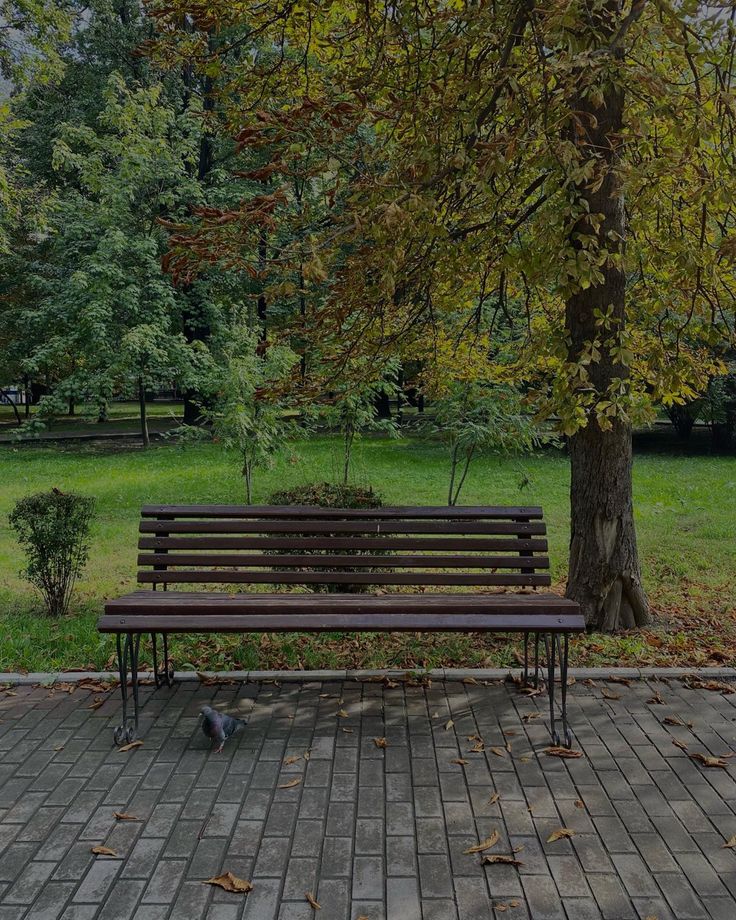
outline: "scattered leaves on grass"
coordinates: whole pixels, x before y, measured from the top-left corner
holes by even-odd
[[[483,854],[481,861],[481,865],[492,864],[505,864],[517,866],[523,865],[523,862],[517,859],[513,855],[499,854]]]
[[[279,789],[288,789],[293,788],[299,785],[302,781],[302,777],[296,777],[291,780],[285,783],[277,785]]]
[[[102,846],[95,846],[91,848],[91,853],[98,856],[102,856],[117,857],[117,851],[108,847]]]
[[[552,832],[547,839],[547,844],[558,840],[571,837],[575,835],[575,830],[563,827]]]
[[[563,758],[576,759],[582,757],[582,751],[570,748],[566,748],[561,746],[551,746],[544,749],[544,752],[549,756],[555,756]]]
[[[253,886],[250,881],[239,878],[228,871],[221,875],[205,880],[202,884],[208,884],[220,887],[227,891],[237,893],[247,893],[253,890]]]
[[[129,813],[123,812],[113,812],[114,818],[119,821],[136,821],[140,820],[138,816]]]
[[[728,765],[727,761],[720,757],[707,755],[700,753],[689,754],[690,758],[698,761],[707,767],[716,767],[726,769]]]
[[[498,831],[494,830],[489,837],[475,845],[463,851],[465,855],[479,853],[491,848],[496,845],[500,838]]]
[[[723,843],[722,848],[727,848],[736,849],[736,835],[733,835],[730,839]]]
[[[385,749],[388,745],[387,739],[384,737],[374,737],[373,740],[374,743],[377,748]]]
[[[118,748],[118,752],[127,752],[143,745],[143,740],[136,740],[129,743]]]
[[[314,896],[312,892],[306,892],[305,897],[307,901],[314,910],[320,910],[321,906]]]

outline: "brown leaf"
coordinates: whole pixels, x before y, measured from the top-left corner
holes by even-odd
[[[119,821],[136,821],[141,819],[138,816],[124,812],[113,812],[114,818]]]
[[[475,845],[463,851],[465,856],[466,855],[482,852],[495,846],[499,840],[500,836],[497,830],[494,830],[489,837]]]
[[[105,700],[103,699],[94,699],[92,703],[88,708],[90,710],[96,710],[100,708],[104,704]]]
[[[91,679],[85,679],[77,684],[77,688],[93,692],[108,692],[111,688],[111,684]]]
[[[305,897],[307,901],[314,910],[320,910],[321,906],[314,896],[311,892],[306,892]]]
[[[525,849],[525,845],[523,844],[519,844],[512,848],[512,853],[516,853],[520,852]]]
[[[247,893],[254,889],[251,882],[237,877],[228,871],[219,876],[205,880],[203,883],[218,886],[229,892],[242,893]]]
[[[729,848],[736,849],[736,835],[734,835],[721,846],[724,848]]]
[[[602,696],[607,699],[612,700],[620,700],[620,694],[615,693],[611,691],[606,688],[602,688]]]
[[[518,866],[524,865],[522,861],[516,859],[513,855],[495,854],[486,854],[482,856],[481,865],[490,864],[506,864]]]
[[[542,713],[537,711],[538,712],[533,712],[527,713],[522,716],[522,722],[527,723],[532,721],[541,717]]]
[[[506,752],[503,748],[493,747],[489,749],[493,754],[499,757],[506,757]]]
[[[665,705],[665,700],[661,695],[658,690],[653,696],[646,701],[649,704],[654,704]]]
[[[668,716],[663,719],[663,724],[675,726],[684,726],[687,724],[692,727],[692,723],[685,723],[679,718],[675,716]]]
[[[103,846],[95,846],[91,848],[91,852],[96,855],[102,856],[106,856],[115,857],[118,855],[116,850]]]
[[[496,905],[493,905],[493,910],[496,911],[500,912],[504,912],[508,909],[508,905],[504,903],[500,903]]]
[[[473,685],[477,685],[479,683],[478,682],[475,678],[471,677],[465,677],[462,681],[463,684]]]
[[[499,801],[500,797],[500,793],[496,792],[494,792],[491,796],[489,800],[489,804],[495,804]]]
[[[301,755],[290,755],[282,761],[283,765],[291,765],[301,760]]]
[[[349,716],[348,712],[343,709],[340,709],[337,713],[338,717],[343,718],[348,718]]]
[[[554,756],[573,759],[582,757],[582,751],[567,748],[559,746],[550,746],[543,751],[549,756]]]
[[[672,740],[672,744],[683,750],[687,750],[689,745],[678,739],[674,738]]]
[[[470,753],[483,753],[485,749],[484,743],[481,741],[477,741],[473,747],[467,750]]]
[[[703,754],[701,753],[697,753],[693,754],[689,754],[690,758],[698,761],[707,767],[719,767],[725,769],[728,767],[728,763],[723,758]]]
[[[624,677],[613,675],[609,675],[608,679],[607,677],[608,682],[620,684],[624,685],[628,687],[631,686],[631,679]]]
[[[722,681],[712,680],[703,680],[694,675],[682,679],[686,687],[693,689],[705,689],[714,692],[719,692],[725,695],[736,693],[736,686]]]
[[[576,801],[575,799],[574,805],[575,807],[580,809],[585,808],[584,803],[581,799],[577,799]]]
[[[387,747],[388,743],[385,737],[374,737],[373,740],[374,743],[377,748],[385,749]]]
[[[143,741],[139,740],[134,741],[129,743],[118,748],[118,752],[127,752],[143,745]]]
[[[553,831],[547,839],[547,843],[555,842],[560,839],[567,838],[574,836],[576,832],[572,829],[562,827],[557,830]]]
[[[450,763],[455,764],[462,765],[466,765],[470,762],[466,760],[461,758],[451,759]]]
[[[286,789],[293,788],[299,785],[302,781],[302,777],[296,777],[291,780],[285,783],[278,785],[278,789]]]

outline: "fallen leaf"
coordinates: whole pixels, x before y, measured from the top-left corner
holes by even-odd
[[[682,741],[678,739],[673,738],[672,740],[672,744],[683,750],[687,750],[688,749],[688,745]]]
[[[143,740],[136,740],[118,748],[118,752],[126,752],[141,746],[143,745]]]
[[[540,712],[532,712],[522,715],[522,722],[527,723],[532,721],[541,717],[542,713]]]
[[[582,751],[567,748],[559,746],[550,746],[543,751],[549,756],[554,756],[573,759],[582,757]]]
[[[714,692],[720,692],[725,695],[736,693],[736,687],[723,681],[711,680],[703,680],[694,675],[690,675],[682,679],[685,686],[691,689],[705,689]]]
[[[518,866],[524,865],[522,861],[516,859],[513,855],[493,854],[487,854],[482,856],[481,865],[490,864],[506,864]]]
[[[64,745],[57,745],[59,746],[55,746],[53,749],[55,752],[59,752],[64,750]]]
[[[698,761],[707,767],[719,767],[725,769],[728,767],[728,763],[723,759],[719,757],[707,755],[700,753],[696,753],[694,754],[689,754],[689,757]]]
[[[615,693],[611,691],[606,688],[602,688],[602,696],[607,699],[612,700],[620,700],[620,694]]]
[[[619,676],[613,675],[609,675],[608,679],[607,677],[608,682],[620,684],[624,685],[628,687],[631,686],[631,679]]]
[[[455,723],[451,718],[445,725],[445,730],[449,730],[453,727]]]
[[[116,850],[103,846],[95,846],[91,848],[91,852],[96,855],[105,856],[115,857],[118,855]]]
[[[401,684],[397,681],[386,678],[383,682],[385,687],[391,689],[398,688]]]
[[[721,846],[724,848],[729,848],[736,849],[736,834],[727,841]]]
[[[113,815],[116,820],[123,821],[135,821],[140,820],[137,816],[124,812],[113,812]]]
[[[291,780],[283,784],[278,785],[278,789],[286,789],[293,788],[299,785],[302,781],[302,777],[296,777]]]
[[[568,838],[574,836],[576,832],[572,829],[562,827],[557,830],[553,831],[547,839],[547,843],[551,843],[564,838]]]
[[[308,750],[302,755],[304,760],[308,762],[311,758],[311,751]],[[342,730],[347,731],[348,731],[352,733],[352,730],[344,729]]]
[[[493,910],[496,911],[500,912],[504,912],[508,909],[508,905],[504,903],[500,903],[496,905],[493,905]]]
[[[344,727],[340,729],[343,733],[350,734],[354,733],[354,730],[351,728]]]
[[[509,906],[513,908],[519,906],[520,902],[519,900],[515,899],[513,899],[513,900],[509,902]]]
[[[461,758],[458,758],[451,760],[450,763],[461,765],[466,765],[470,762],[466,760]]]
[[[479,683],[478,682],[475,678],[471,677],[465,677],[462,682],[464,684],[472,685],[476,685]]]
[[[500,793],[496,792],[494,792],[491,796],[489,800],[489,804],[495,804],[499,801],[500,797]]]
[[[584,803],[581,799],[578,799],[574,801],[574,806],[581,809],[584,808]]]
[[[376,747],[384,749],[387,747],[387,741],[385,737],[373,737],[373,741]]]
[[[512,848],[512,853],[516,853],[520,852],[525,849],[525,845],[523,844],[519,844]]]
[[[237,877],[228,871],[219,876],[205,880],[203,883],[218,886],[229,892],[243,893],[247,893],[253,890],[253,886],[251,882]]]
[[[111,688],[111,684],[95,680],[87,679],[78,683],[77,686],[80,689],[87,690],[93,692],[108,692]]]
[[[301,759],[301,755],[293,755],[288,757],[283,760],[283,765],[291,765],[297,762]]]
[[[337,713],[338,717],[343,718],[348,718],[349,716],[348,712],[343,709],[340,709]]]
[[[320,910],[321,906],[314,896],[311,892],[306,892],[305,897],[307,901],[314,910]]]
[[[494,830],[490,836],[483,841],[463,851],[465,856],[466,855],[482,852],[493,847],[499,841],[500,836],[497,830]]]
[[[485,749],[484,743],[481,741],[477,741],[473,747],[467,750],[470,753],[483,753]]]
[[[653,696],[646,701],[649,704],[655,704],[664,705],[665,702],[658,690]]]
[[[493,754],[499,757],[506,757],[506,752],[503,748],[493,747],[489,749]]]
[[[687,724],[691,726],[693,723],[687,723],[683,722],[680,718],[673,716],[668,716],[663,719],[663,724],[671,725],[676,726],[684,726]]]

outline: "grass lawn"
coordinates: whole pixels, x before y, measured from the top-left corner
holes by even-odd
[[[147,452],[121,444],[99,447],[72,445],[0,447],[0,670],[52,670],[68,667],[104,668],[111,660],[113,641],[96,633],[95,625],[104,599],[134,589],[138,516],[143,502],[237,502],[244,499],[236,458],[211,444],[177,446],[159,443]],[[736,458],[644,453],[635,462],[635,505],[645,581],[656,617],[652,628],[613,637],[590,635],[574,641],[572,664],[699,664],[733,662],[736,649]],[[402,667],[514,664],[518,645],[499,636],[480,641],[464,635],[392,636],[233,636],[178,637],[171,643],[176,668],[337,667]],[[18,496],[53,487],[93,495],[98,501],[91,556],[68,617],[55,623],[40,615],[38,599],[18,575],[22,561],[7,524],[7,515]],[[568,507],[569,467],[564,454],[549,452],[532,457],[480,459],[471,471],[462,499],[465,504],[543,504],[548,522],[555,588],[563,590],[569,532]],[[440,446],[412,439],[396,441],[368,437],[355,447],[354,479],[374,486],[389,504],[441,504],[445,500],[447,465]],[[293,444],[270,469],[257,474],[255,501],[261,502],[276,488],[335,477],[340,466],[338,439],[324,436]],[[522,493],[518,486],[524,475],[530,481]]]

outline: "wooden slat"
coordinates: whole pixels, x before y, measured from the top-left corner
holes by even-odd
[[[501,521],[480,522],[476,521],[378,521],[372,520],[350,521],[320,521],[301,519],[291,520],[246,521],[242,520],[212,520],[174,521],[142,520],[139,528],[141,533],[267,533],[324,534],[344,533],[365,534],[404,534],[408,533],[431,534],[520,534],[525,536],[542,535],[547,532],[544,523]]]
[[[143,570],[138,572],[138,582],[153,584],[193,583],[214,584],[344,584],[401,585],[530,586],[536,585],[543,586],[551,584],[549,574],[526,575],[507,573],[484,574],[478,573],[408,572],[319,572],[216,570],[151,571]]]
[[[541,519],[543,515],[542,508],[538,506],[394,506],[375,509],[341,509],[291,505],[283,506],[262,505],[258,506],[223,505],[144,505],[140,514],[145,518],[167,515],[175,517],[198,518],[284,518],[307,517],[315,519],[390,519],[394,518],[425,519]]]
[[[481,615],[425,614],[336,614],[328,619],[320,619],[305,614],[283,615],[262,612],[253,616],[212,614],[199,619],[191,615],[178,615],[146,614],[134,618],[106,615],[100,618],[97,628],[102,632],[161,632],[165,633],[264,632],[338,632],[342,631],[375,632],[411,631],[472,632],[492,631],[509,632],[533,631],[548,632],[577,632],[583,628],[577,616],[557,614],[514,614],[491,613]]]
[[[314,568],[349,567],[366,568],[475,568],[548,569],[551,562],[547,556],[483,555],[368,555],[331,554],[327,555],[267,554],[193,553],[141,553],[138,557],[138,566],[163,565],[168,568],[179,566],[301,567]]]
[[[546,553],[549,545],[545,539],[502,538],[404,537],[345,537],[341,538],[319,537],[275,537],[271,536],[249,537],[221,536],[159,537],[140,537],[138,543],[139,549],[161,550],[165,549],[184,550],[252,550],[275,549],[312,550],[339,550],[346,549],[402,551],[439,551],[536,552]]]

